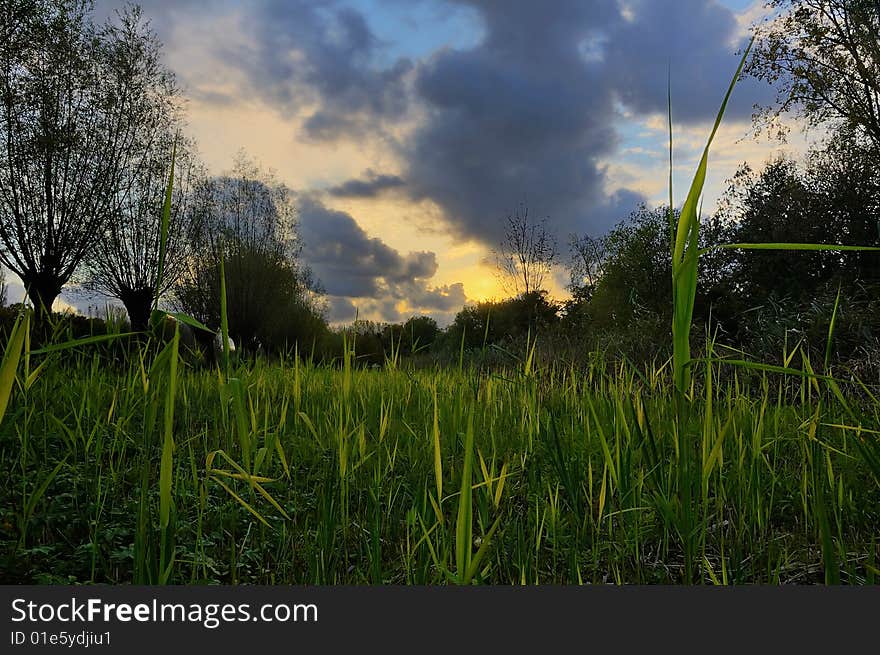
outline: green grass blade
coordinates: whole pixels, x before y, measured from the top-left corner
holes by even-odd
[[[708,362],[745,368],[758,371],[769,372],[780,374],[797,376],[805,378],[820,380],[831,380],[832,378],[826,375],[815,374],[804,370],[752,361],[739,359],[715,358],[703,358],[692,360],[695,362]]]
[[[759,250],[798,251],[840,251],[844,252],[851,251],[880,251],[880,247],[872,246],[847,245],[837,244],[790,243],[789,243],[734,243],[715,245],[701,250],[699,254],[703,254],[720,249]]]
[[[161,542],[160,547],[160,583],[166,582],[171,571],[171,564],[168,560],[168,531],[172,501],[174,430],[174,416],[177,382],[177,370],[180,338],[179,327],[175,324],[175,332],[171,346],[171,355],[167,365],[169,371],[167,392],[164,410],[163,432],[164,434],[160,466],[159,489]]]
[[[438,503],[442,496],[442,459],[440,435],[437,392],[435,387],[433,397],[434,404],[433,407],[433,422],[432,426],[434,453],[434,470]]]
[[[25,336],[29,329],[29,312],[27,311],[17,317],[8,340],[0,369],[0,423],[5,415],[12,392],[25,340]]]
[[[164,528],[168,527],[171,503],[172,461],[174,444],[173,433],[174,410],[177,379],[177,360],[179,344],[179,331],[175,329],[175,334],[171,347],[171,356],[168,363],[169,375],[163,422],[163,443],[160,473],[160,526]]]
[[[496,531],[500,524],[502,517],[499,515],[495,520],[486,534],[482,539],[479,547],[477,551],[474,555],[463,581],[466,584],[472,580],[478,571],[481,562],[488,551],[489,546]]]
[[[472,490],[472,477],[474,438],[473,414],[469,415],[466,433],[464,459],[461,482],[461,487],[456,524],[456,537],[455,541],[456,559],[456,572],[461,580],[470,567],[472,550],[472,504],[471,500]]]
[[[70,350],[81,347],[115,340],[136,335],[138,333],[132,332],[125,333],[100,335],[71,340],[57,344],[51,344],[35,350],[30,351],[31,355],[47,354],[61,351]]]
[[[673,308],[672,332],[673,336],[673,375],[676,388],[680,394],[685,394],[689,386],[690,372],[687,366],[690,360],[690,335],[696,292],[699,255],[698,251],[700,222],[697,209],[706,179],[709,149],[718,130],[732,92],[753,44],[753,39],[745,50],[725,95],[681,211],[672,248]]]
[[[839,285],[836,296],[831,318],[829,323],[829,327],[827,336],[824,363],[824,371],[828,374],[830,361],[833,335],[835,327],[839,305],[841,290]]]
[[[218,484],[234,499],[252,515],[260,521],[265,526],[271,529],[271,526],[266,519],[249,504],[219,478],[212,476],[211,479]]]

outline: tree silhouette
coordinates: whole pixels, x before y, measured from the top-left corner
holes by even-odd
[[[143,21],[139,7],[130,7],[120,13],[118,22],[105,28],[112,41],[113,53],[109,59],[120,86],[129,88],[136,101],[130,103],[123,119],[134,128],[134,137],[120,167],[120,183],[116,190],[113,211],[100,239],[88,256],[84,282],[86,287],[120,300],[126,308],[133,330],[146,329],[156,293],[163,294],[172,288],[184,268],[189,249],[188,233],[191,216],[191,191],[205,175],[192,154],[193,146],[179,137],[181,123],[180,100],[174,77],[161,63],[161,45],[156,36]],[[167,238],[163,277],[157,289],[157,277],[159,272],[161,215],[172,157],[172,151],[176,151],[172,211]]]
[[[90,3],[84,0],[3,0],[0,16],[0,243],[0,261],[21,277],[33,305],[42,313],[49,310],[64,285],[99,239],[116,208],[125,157],[135,142],[137,130],[130,117],[136,116],[140,97],[123,76],[114,75],[113,58],[118,54],[116,36],[112,31],[96,29],[89,19]]]
[[[506,286],[517,294],[528,296],[541,289],[547,276],[550,272],[558,254],[555,239],[548,229],[546,219],[535,220],[529,216],[528,206],[521,204],[505,219],[505,234],[495,254],[496,262]]]

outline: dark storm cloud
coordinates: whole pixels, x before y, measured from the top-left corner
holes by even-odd
[[[469,50],[443,50],[419,66],[415,87],[419,98],[428,108],[428,120],[402,148],[408,166],[404,171],[410,193],[417,199],[431,198],[441,206],[453,232],[495,246],[502,237],[503,219],[517,203],[526,202],[535,216],[546,217],[559,236],[572,232],[600,233],[627,214],[643,198],[628,189],[610,189],[601,161],[614,155],[617,145],[618,103],[640,116],[667,111],[667,61],[672,67],[676,88],[675,117],[678,122],[706,121],[714,116],[736,63],[737,24],[732,12],[711,0],[639,0],[630,2],[559,0],[551,5],[523,0],[457,0],[478,10],[486,30],[482,43]],[[730,109],[734,117],[747,117],[756,98],[754,85],[738,88]]]
[[[729,9],[712,0],[627,0],[633,18],[616,21],[610,26],[604,48],[604,66],[610,83],[621,102],[637,114],[667,113],[668,81],[671,75],[673,114],[675,122],[698,122],[714,118],[746,43],[740,34],[736,18]],[[725,114],[732,119],[750,119],[755,104],[770,101],[773,90],[753,79],[745,79],[738,85]]]
[[[572,231],[600,231],[612,223],[622,208],[605,194],[605,175],[597,160],[613,153],[616,144],[614,98],[602,67],[584,57],[582,45],[596,38],[616,15],[615,2],[586,3],[574,0],[556,2],[551,7],[531,2],[470,2],[483,17],[486,33],[483,43],[467,51],[442,51],[420,67],[415,89],[430,109],[429,119],[404,149],[409,166],[404,173],[414,198],[429,198],[440,204],[454,232],[461,236],[475,238],[495,246],[501,237],[504,216],[523,201],[534,215],[549,218],[549,223],[561,236]],[[627,201],[638,199],[636,194],[626,193]]]
[[[361,178],[348,180],[329,189],[328,193],[334,197],[347,198],[373,198],[386,191],[403,187],[406,183],[400,176],[392,175],[380,175],[371,170],[367,170]]]
[[[327,310],[326,314],[327,320],[331,323],[345,323],[353,321],[357,315],[358,310],[354,303],[349,298],[334,296],[330,296],[327,301]]]
[[[305,121],[305,133],[314,139],[333,140],[348,136],[362,136],[365,130],[374,129],[383,120],[399,118],[406,111],[407,103],[403,79],[412,66],[408,60],[400,59],[387,68],[377,68],[373,63],[381,46],[360,12],[335,2],[309,2],[301,0],[269,0],[244,9],[253,27],[255,40],[250,52],[240,53],[252,90],[286,111],[297,111],[303,100],[317,101],[319,106]]]
[[[320,201],[310,195],[302,195],[298,201],[300,228],[303,245],[303,259],[316,274],[330,298],[330,314],[337,317],[352,312],[352,298],[381,298],[392,307],[402,300],[410,306],[427,310],[448,311],[462,306],[466,300],[463,285],[459,284],[431,288],[427,283],[436,273],[438,266],[435,253],[422,251],[402,254],[379,239],[369,237],[350,214],[325,207]],[[394,320],[386,311],[383,315],[387,320]]]

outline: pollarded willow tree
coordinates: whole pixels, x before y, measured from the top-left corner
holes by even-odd
[[[84,0],[2,0],[0,7],[0,243],[0,261],[22,278],[32,304],[41,311],[50,311],[54,300],[102,235],[115,210],[126,156],[136,140],[134,120],[137,97],[123,79],[111,74],[117,50],[114,33],[97,29],[90,20],[91,2]]]
[[[192,192],[205,176],[193,153],[193,145],[179,137],[182,123],[181,101],[173,74],[161,62],[161,43],[142,18],[139,8],[130,7],[119,14],[118,22],[108,24],[104,29],[113,48],[110,73],[115,76],[117,85],[131,89],[132,98],[128,118],[134,128],[134,138],[121,167],[121,182],[116,190],[114,209],[101,238],[87,259],[84,286],[120,300],[126,308],[133,330],[145,330],[156,298],[169,291],[176,284],[189,256],[189,225],[192,215]],[[173,156],[175,160],[171,214],[166,237],[164,267],[159,281],[160,244],[163,203]]]

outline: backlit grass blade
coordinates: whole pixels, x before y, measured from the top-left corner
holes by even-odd
[[[29,311],[25,310],[22,314],[17,317],[10,334],[0,368],[0,423],[3,420],[12,392],[19,363],[21,357],[26,334],[29,329]]]
[[[488,551],[492,539],[500,524],[502,517],[499,515],[495,520],[486,534],[482,539],[479,547],[476,553],[474,554],[464,579],[464,583],[469,583],[478,572],[480,564]]]
[[[66,458],[55,466],[53,470],[47,475],[43,479],[27,497],[22,515],[20,519],[18,548],[24,548],[30,520],[34,514],[37,506],[39,502],[45,494],[51,484],[68,460]]]
[[[440,436],[438,406],[437,392],[435,387],[433,397],[433,422],[432,426],[434,453],[434,470],[438,503],[442,498],[442,460]]]
[[[689,387],[690,372],[687,366],[690,359],[690,335],[696,292],[699,255],[699,225],[698,205],[706,178],[709,149],[719,127],[731,94],[744,65],[752,46],[750,41],[727,90],[701,158],[679,217],[672,250],[673,312],[672,330],[673,336],[673,374],[675,387],[683,395]]]
[[[829,327],[827,336],[824,363],[824,371],[829,373],[829,368],[832,344],[832,340],[836,322],[839,305],[841,291],[839,286],[835,301],[831,318],[829,323]]]
[[[209,332],[214,332],[211,329],[193,317],[187,314],[179,312],[164,312],[164,314],[180,322],[201,330]]]
[[[168,561],[168,529],[170,521],[170,513],[172,500],[173,464],[174,439],[173,434],[177,379],[177,371],[180,335],[179,327],[175,324],[175,333],[171,344],[170,357],[168,364],[168,382],[164,413],[163,430],[164,436],[161,456],[159,486],[161,543],[160,542],[160,583],[165,583],[170,575],[171,567],[174,562]]]
[[[465,442],[464,461],[462,470],[461,487],[456,524],[456,537],[455,541],[456,561],[456,571],[462,583],[470,567],[472,550],[472,497],[472,477],[474,438],[473,417],[472,413],[468,419]]]
[[[700,250],[700,254],[704,254],[719,249],[760,250],[801,251],[880,251],[880,247],[851,245],[833,244],[791,243],[733,243],[731,244],[719,244]]]
[[[211,479],[218,484],[234,499],[251,514],[261,522],[266,528],[271,528],[271,526],[265,518],[240,496],[221,480],[215,476],[211,476]]]
[[[667,91],[668,145],[668,199],[670,246],[674,243],[676,230],[674,208],[673,181],[674,166],[673,165],[673,131],[672,108],[671,75],[671,68],[668,68],[667,75]]]
[[[30,351],[30,355],[35,355],[46,354],[73,349],[94,344],[107,342],[122,338],[136,335],[138,333],[132,332],[125,333],[100,335],[71,340],[56,344],[51,344],[35,350]]]
[[[693,360],[695,362],[701,362],[716,363],[744,368],[758,371],[789,375],[818,380],[834,380],[830,376],[812,373],[804,370],[752,361],[739,359],[715,358],[702,358]]]
[[[249,473],[237,463],[223,450],[218,450],[209,454],[206,460],[206,466],[208,475],[213,476],[221,476],[248,482],[252,488],[262,495],[285,519],[290,520],[290,516],[281,506],[277,500],[262,487],[261,483],[274,482],[273,479],[255,475]],[[218,455],[221,457],[238,472],[234,473],[213,467],[213,459]]]

